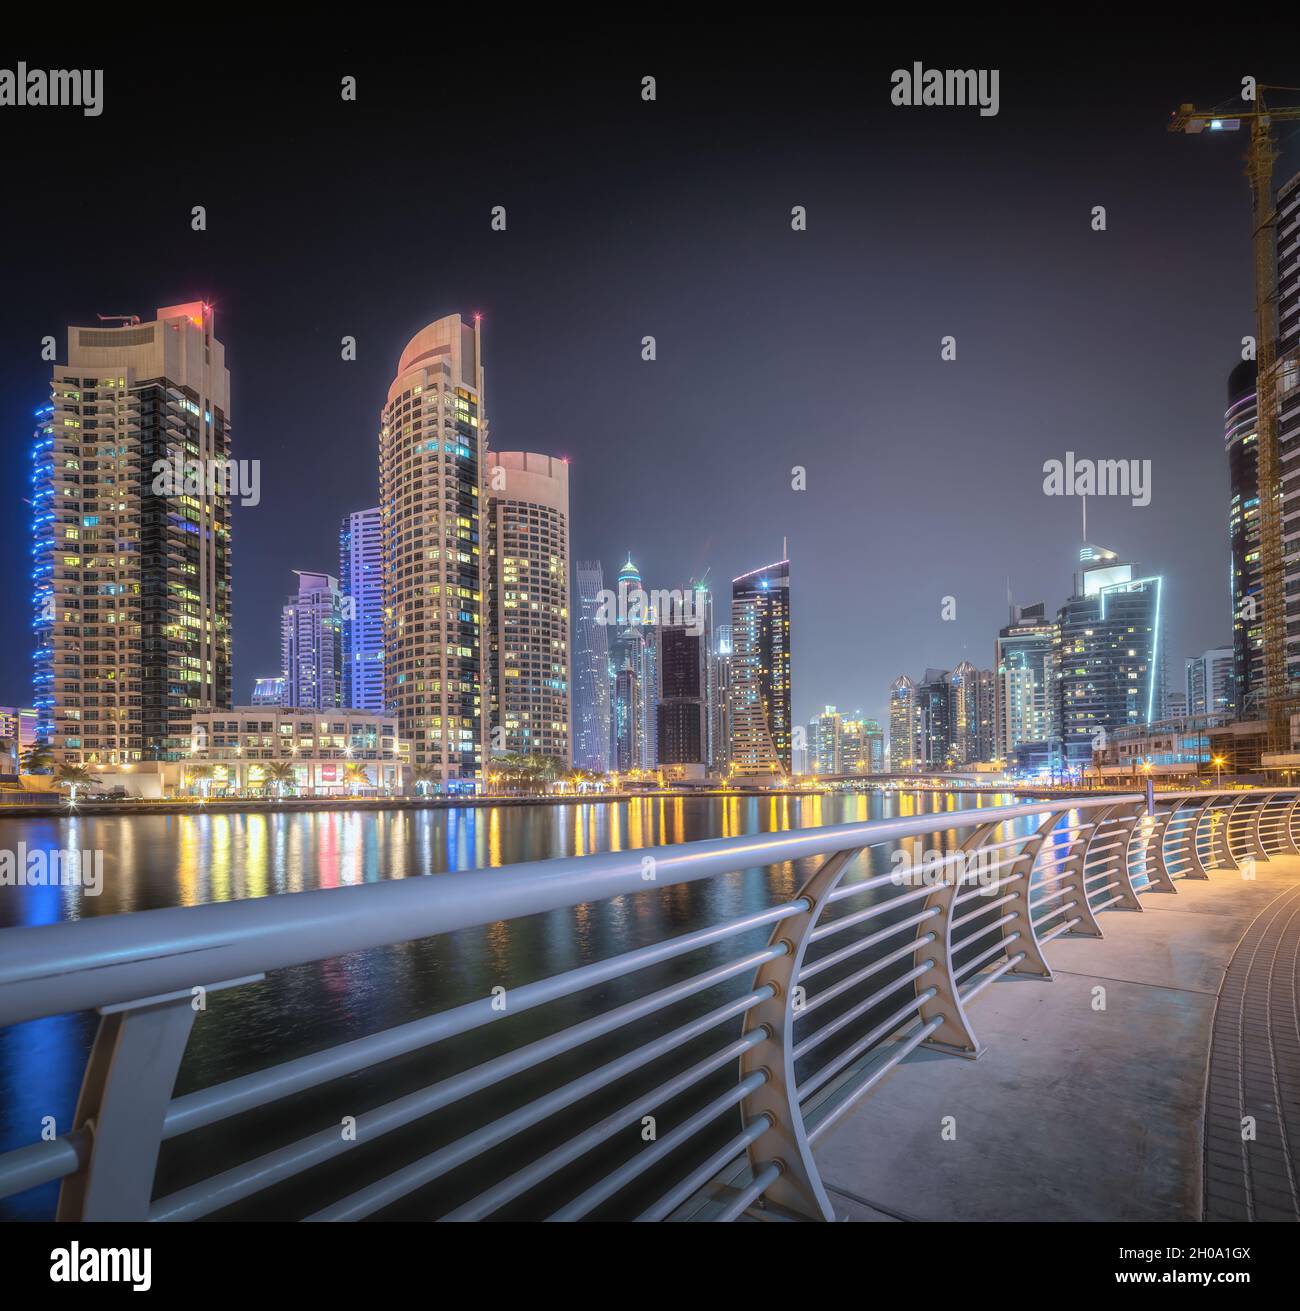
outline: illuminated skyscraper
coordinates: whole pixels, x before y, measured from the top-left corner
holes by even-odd
[[[614,680],[613,713],[613,747],[612,766],[618,773],[641,767],[641,746],[639,738],[641,699],[638,673],[630,663],[619,669]]]
[[[1295,545],[1295,515],[1300,496],[1300,172],[1278,187],[1276,201],[1276,313],[1277,337],[1274,392],[1277,429],[1281,506],[1278,520],[1283,539],[1278,555],[1283,559],[1281,583],[1285,607],[1286,677],[1293,691],[1300,680],[1300,554]]]
[[[342,644],[342,601],[335,578],[326,574],[295,571],[299,581],[298,591],[283,608],[281,628],[282,663],[285,680],[283,706],[291,708],[326,709],[341,707],[344,703]]]
[[[275,676],[259,677],[255,679],[250,705],[282,706],[284,702],[286,691],[286,680],[283,674]]]
[[[481,543],[487,432],[479,325],[451,315],[424,327],[404,348],[380,418],[379,442],[385,620],[385,702],[397,718],[400,738],[410,744],[412,765],[432,767],[445,791],[473,790],[481,779],[487,744],[486,655],[484,647],[485,561]]]
[[[822,712],[811,720],[807,727],[808,768],[810,772],[822,774],[837,774],[844,771],[842,751],[843,717],[834,706],[825,706]]]
[[[996,691],[997,681],[995,671],[986,669],[979,671],[977,700],[978,722],[976,737],[976,761],[993,761],[996,755]]]
[[[712,767],[717,773],[725,773],[729,760],[731,729],[731,678],[733,649],[732,628],[729,623],[717,626],[714,644],[713,681],[713,718],[712,741],[713,746]]]
[[[600,612],[604,586],[602,566],[599,561],[584,561],[576,565],[577,597],[573,678],[574,765],[601,774],[610,770],[611,728],[610,712],[611,694],[609,631]]]
[[[1044,602],[1029,606],[1012,606],[1009,624],[1001,629],[995,643],[995,726],[994,753],[1010,766],[1028,754],[1045,759],[1053,729],[1052,679],[1055,624],[1046,618]]]
[[[382,517],[379,507],[351,513],[344,518],[340,533],[340,562],[339,589],[342,599],[343,637],[343,705],[382,714],[384,706],[382,554]]]
[[[1254,360],[1240,362],[1230,373],[1228,385],[1228,408],[1224,417],[1224,437],[1230,476],[1229,536],[1231,557],[1230,600],[1233,637],[1234,704],[1249,712],[1258,712],[1257,699],[1263,689],[1263,606],[1260,552],[1260,512],[1258,474],[1256,367]]]
[[[131,316],[120,326],[69,327],[67,362],[53,367],[50,404],[39,411],[33,458],[34,701],[42,735],[60,760],[103,765],[178,758],[189,749],[192,714],[231,705],[230,494],[222,466],[230,457],[229,378],[210,305],[196,302],[162,308],[149,323]]]
[[[702,628],[672,622],[673,616],[663,616],[657,629],[659,689],[656,711],[658,765],[697,767],[702,776],[708,766],[708,641]]]
[[[565,461],[538,453],[490,452],[488,552],[491,713],[494,751],[542,755],[566,767],[571,757],[569,710],[569,545],[568,466]]]
[[[979,695],[979,672],[969,660],[962,660],[950,675],[951,694],[950,701],[952,756],[955,764],[969,764],[980,759]]]
[[[1161,577],[1134,577],[1134,567],[1103,548],[1086,545],[1080,551],[1081,570],[1076,574],[1076,593],[1058,612],[1054,664],[1057,717],[1066,765],[1074,769],[1090,763],[1094,748],[1104,742],[1106,732],[1128,725],[1148,724],[1160,718],[1164,697],[1161,596]]]
[[[905,772],[918,768],[920,764],[919,719],[914,681],[906,675],[900,675],[891,686],[889,720],[889,768],[891,772]]]
[[[1186,713],[1193,715],[1229,715],[1235,708],[1234,652],[1232,648],[1215,648],[1186,661]]]
[[[757,776],[789,773],[792,762],[789,560],[782,560],[732,580],[732,696],[731,765],[737,775]]]
[[[950,672],[942,669],[928,668],[915,690],[918,721],[920,764],[926,769],[941,769],[957,762],[957,751],[954,735],[954,698]]]

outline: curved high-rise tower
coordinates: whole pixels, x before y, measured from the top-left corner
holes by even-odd
[[[410,743],[412,766],[432,768],[438,785],[449,791],[472,789],[481,777],[486,750],[484,615],[485,578],[482,546],[483,480],[487,436],[479,326],[453,314],[426,326],[404,348],[380,418],[379,451],[382,526],[386,706],[397,716],[402,739]]]

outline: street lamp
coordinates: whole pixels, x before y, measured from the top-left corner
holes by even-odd
[[[1212,762],[1216,768],[1217,774],[1217,780],[1216,787],[1221,790],[1221,784],[1222,768],[1225,763],[1225,758],[1221,755],[1213,757]]]

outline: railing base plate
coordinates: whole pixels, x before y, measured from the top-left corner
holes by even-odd
[[[973,1049],[961,1047],[951,1044],[927,1040],[918,1046],[920,1050],[952,1055],[971,1060],[978,1060],[988,1048],[982,1043]]]

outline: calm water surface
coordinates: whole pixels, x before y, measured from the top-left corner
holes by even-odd
[[[0,888],[0,928],[500,866],[515,862],[1009,803],[1009,797],[952,793],[861,793],[803,797],[649,798],[619,803],[415,811],[66,817],[37,820],[0,819],[0,845],[104,851],[104,887],[98,898],[67,888]],[[793,896],[816,862],[806,861],[741,871],[693,885],[657,890],[280,971],[264,981],[215,995],[195,1026],[176,1090],[180,1094],[486,995],[494,985],[510,988]],[[159,1196],[336,1121],[340,1109],[354,1115],[537,1037],[737,954],[735,943],[579,995],[334,1083],[313,1092],[165,1144],[158,1179]],[[97,1017],[83,1014],[31,1022],[0,1032],[0,1151],[36,1140],[44,1116],[54,1116],[60,1133],[69,1128]],[[288,1183],[224,1214],[241,1217],[303,1214],[399,1167],[515,1104],[505,1095],[483,1097],[464,1121],[443,1129],[425,1122],[387,1136],[368,1156],[318,1168],[305,1183]],[[57,1184],[0,1203],[0,1218],[44,1218],[53,1214]],[[438,1214],[462,1195],[455,1192],[417,1195],[385,1216]],[[877,847],[861,860],[857,878],[889,868],[889,847]],[[593,1043],[571,1069],[555,1061],[553,1078],[570,1077],[602,1050]],[[937,835],[933,845],[948,849],[955,834]],[[754,933],[754,949],[766,941],[768,929]],[[719,1004],[717,996],[699,1003],[697,1011]]]

